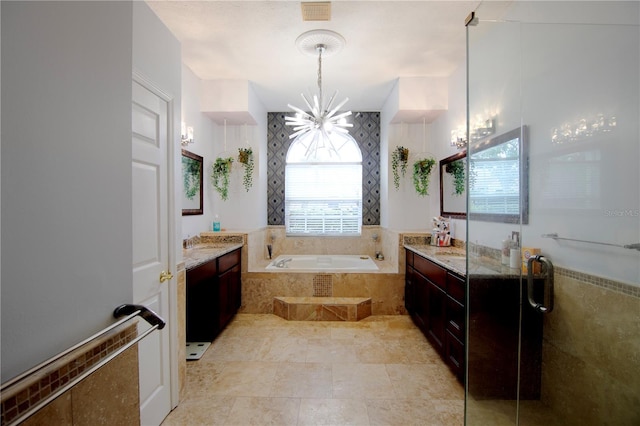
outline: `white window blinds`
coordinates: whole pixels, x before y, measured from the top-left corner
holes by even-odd
[[[473,159],[470,164],[470,170],[469,211],[476,213],[519,214],[519,191],[520,184],[519,177],[519,157],[508,157],[507,158]]]
[[[361,163],[342,163],[303,163],[287,164],[285,171],[285,226],[288,234],[307,235],[359,235],[361,231],[362,219],[362,168]]]

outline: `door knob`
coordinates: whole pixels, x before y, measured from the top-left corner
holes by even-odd
[[[162,283],[169,280],[173,278],[173,274],[169,271],[170,272],[165,271],[161,271],[159,279],[160,283]]]

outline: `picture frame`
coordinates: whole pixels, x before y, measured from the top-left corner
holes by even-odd
[[[203,215],[203,157],[183,149],[182,152],[182,215]]]

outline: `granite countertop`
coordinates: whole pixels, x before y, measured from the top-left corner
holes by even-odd
[[[188,270],[192,269],[213,259],[217,258],[232,251],[242,247],[242,243],[205,243],[201,244],[197,244],[188,249],[183,249],[183,259],[185,263],[185,269]]]
[[[428,245],[412,244],[405,244],[404,247],[420,255],[449,270],[462,276],[466,276],[467,272],[466,249],[459,247],[440,247]],[[520,278],[520,271],[501,264],[501,262],[490,257],[482,256],[472,256],[469,260],[468,268],[471,274],[475,277],[481,277]]]

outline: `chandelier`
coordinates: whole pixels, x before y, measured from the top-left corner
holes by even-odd
[[[302,143],[305,148],[305,157],[310,160],[338,156],[338,148],[334,145],[332,138],[348,135],[348,128],[354,125],[346,122],[346,118],[353,113],[350,111],[338,113],[348,100],[348,97],[334,107],[332,107],[339,91],[336,90],[325,105],[322,87],[322,61],[323,55],[332,54],[344,47],[344,39],[337,33],[327,30],[312,30],[301,35],[296,41],[300,50],[308,54],[315,52],[318,56],[318,63],[317,84],[319,93],[312,96],[312,102],[305,94],[301,95],[308,110],[307,111],[289,104],[287,105],[296,113],[294,117],[285,116],[285,124],[293,127],[294,133],[290,135],[290,139],[295,139],[294,143]]]

